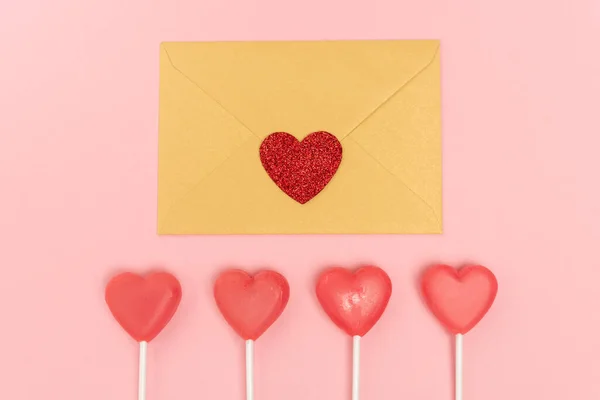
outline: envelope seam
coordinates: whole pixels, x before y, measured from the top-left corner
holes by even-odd
[[[187,197],[190,193],[194,191],[207,179],[220,168],[230,160],[239,149],[246,145],[252,138],[248,138],[248,139],[244,141],[238,146],[234,149],[231,152],[225,159],[212,169],[191,187],[168,207],[168,209],[165,214],[161,220],[163,222],[168,220],[173,208]]]
[[[433,215],[435,219],[437,224],[441,225],[441,221],[434,208],[420,195],[415,191],[399,177],[390,170],[383,164],[379,161],[359,143],[351,138],[350,140],[359,147],[373,160],[382,168],[388,173],[396,179],[404,186],[413,194],[424,204],[429,208]]]
[[[439,53],[440,46],[439,43],[430,61],[403,84],[396,90],[378,106],[371,112],[360,122],[345,135],[340,141],[342,141],[349,137],[349,136],[361,126],[379,110],[389,102],[402,90],[422,73],[431,66]]]
[[[262,138],[253,132],[247,125],[231,112],[220,102],[216,98],[210,94],[196,82],[188,76],[175,65],[170,55],[165,47],[162,47],[168,60],[173,69],[183,76],[186,79],[196,87],[214,102],[224,111],[237,121],[241,125],[250,133],[254,136],[261,140]]]
[[[189,194],[195,190],[210,176],[230,159],[231,159],[238,149],[246,145],[246,143],[252,139],[252,137],[245,140],[239,145],[221,162],[211,170],[176,200],[171,203],[163,217],[159,222],[159,230],[161,225],[168,221],[174,207],[186,198]],[[250,129],[240,120],[209,94],[200,86],[175,66],[167,50],[163,47],[166,56],[172,68],[180,74],[191,83],[195,86],[213,101],[255,137],[262,141],[263,140]]]

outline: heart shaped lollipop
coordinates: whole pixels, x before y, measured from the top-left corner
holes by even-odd
[[[130,272],[126,272],[113,277],[106,286],[105,293],[105,300],[113,316],[126,332],[140,344],[139,361],[138,400],[146,400],[146,366],[148,342],[154,339],[170,321],[176,311],[181,299],[182,293],[179,281],[171,274],[164,272],[157,272],[142,276]]]
[[[385,310],[391,295],[392,287],[390,277],[381,269],[374,266],[367,266],[353,272],[343,268],[337,267],[329,269],[323,272],[317,282],[316,291],[319,302],[332,321],[351,336],[364,336],[375,324],[380,318]]]
[[[218,307],[227,322],[240,336],[246,340],[246,400],[254,400],[254,341],[260,337],[279,317],[285,308],[289,298],[289,286],[287,280],[280,274],[274,271],[267,270],[259,272],[253,276],[242,270],[236,269],[231,269],[220,274],[214,285],[214,296]]]
[[[464,334],[470,331],[485,315],[492,305],[496,296],[498,287],[497,281],[493,273],[485,267],[476,265],[458,269],[445,265],[437,265],[428,269],[422,277],[422,292],[428,306],[434,315],[447,330],[454,334]]]
[[[243,270],[233,269],[224,272],[218,277],[214,285],[214,295],[218,308],[231,327],[245,340],[256,340],[278,319],[286,306],[289,298],[289,286],[286,279],[280,274],[274,271],[262,271],[252,276]]]
[[[164,272],[157,272],[142,276],[129,272],[125,272],[112,278],[106,286],[105,295],[106,302],[115,319],[130,336],[139,342],[148,342],[155,338],[169,322],[176,311],[181,299],[182,293],[179,281],[171,274]]]
[[[352,362],[352,399],[357,400],[359,396],[360,368],[360,340],[375,324],[379,320],[386,308],[391,295],[392,287],[390,277],[381,269],[374,266],[365,266],[353,272],[343,268],[337,267],[331,268],[323,272],[318,279],[316,287],[317,297],[321,305],[332,321],[347,333],[353,337]]]
[[[459,270],[446,265],[437,265],[428,269],[422,277],[421,288],[426,303],[434,315],[449,332],[455,335],[455,344],[454,348],[455,356],[455,400],[463,400],[463,335],[471,330],[485,315],[493,303],[498,289],[498,283],[493,273],[487,268],[478,265],[468,266]]]

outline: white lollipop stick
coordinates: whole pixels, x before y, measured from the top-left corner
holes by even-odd
[[[139,360],[139,370],[138,393],[138,400],[146,400],[146,369],[147,361],[146,363],[147,357],[147,341],[140,341]]]
[[[246,400],[254,400],[254,347],[254,340],[246,340]]]
[[[463,334],[457,334],[455,338],[455,400],[462,400],[463,396]]]
[[[352,379],[352,400],[359,400],[360,366],[360,341],[361,337],[357,335],[353,337],[353,367],[352,372],[353,370]]]

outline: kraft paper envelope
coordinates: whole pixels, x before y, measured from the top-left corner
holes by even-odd
[[[361,41],[162,43],[160,51],[158,234],[186,234],[423,233],[442,233],[441,122],[439,41],[401,40],[397,41]],[[337,172],[321,192],[304,205],[294,201],[273,182],[261,164],[259,149],[263,139],[274,132],[287,132],[300,139],[315,131],[326,131],[338,137],[343,149],[343,157]]]

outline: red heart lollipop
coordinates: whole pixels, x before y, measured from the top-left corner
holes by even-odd
[[[148,342],[155,338],[168,323],[176,311],[181,299],[182,293],[180,284],[174,276],[165,272],[158,272],[143,276],[127,272],[113,277],[106,286],[105,295],[106,302],[113,316],[126,332],[138,342]]]
[[[488,269],[482,266],[469,266],[458,270],[446,265],[437,265],[427,270],[422,278],[422,290],[426,303],[434,315],[447,330],[454,334],[464,334],[471,330],[484,316],[493,304],[497,291],[498,285],[494,274]]]
[[[276,321],[286,307],[289,297],[289,286],[287,280],[280,274],[274,271],[262,271],[252,276],[244,271],[235,269],[224,271],[217,279],[214,286],[214,295],[218,308],[231,327],[245,340],[256,340]]]
[[[323,308],[335,324],[352,336],[364,336],[374,325],[382,315],[388,303],[392,290],[391,278],[381,269],[373,266],[367,266],[352,272],[346,269],[337,267],[329,269],[322,273],[318,280],[316,289],[317,297]]]

